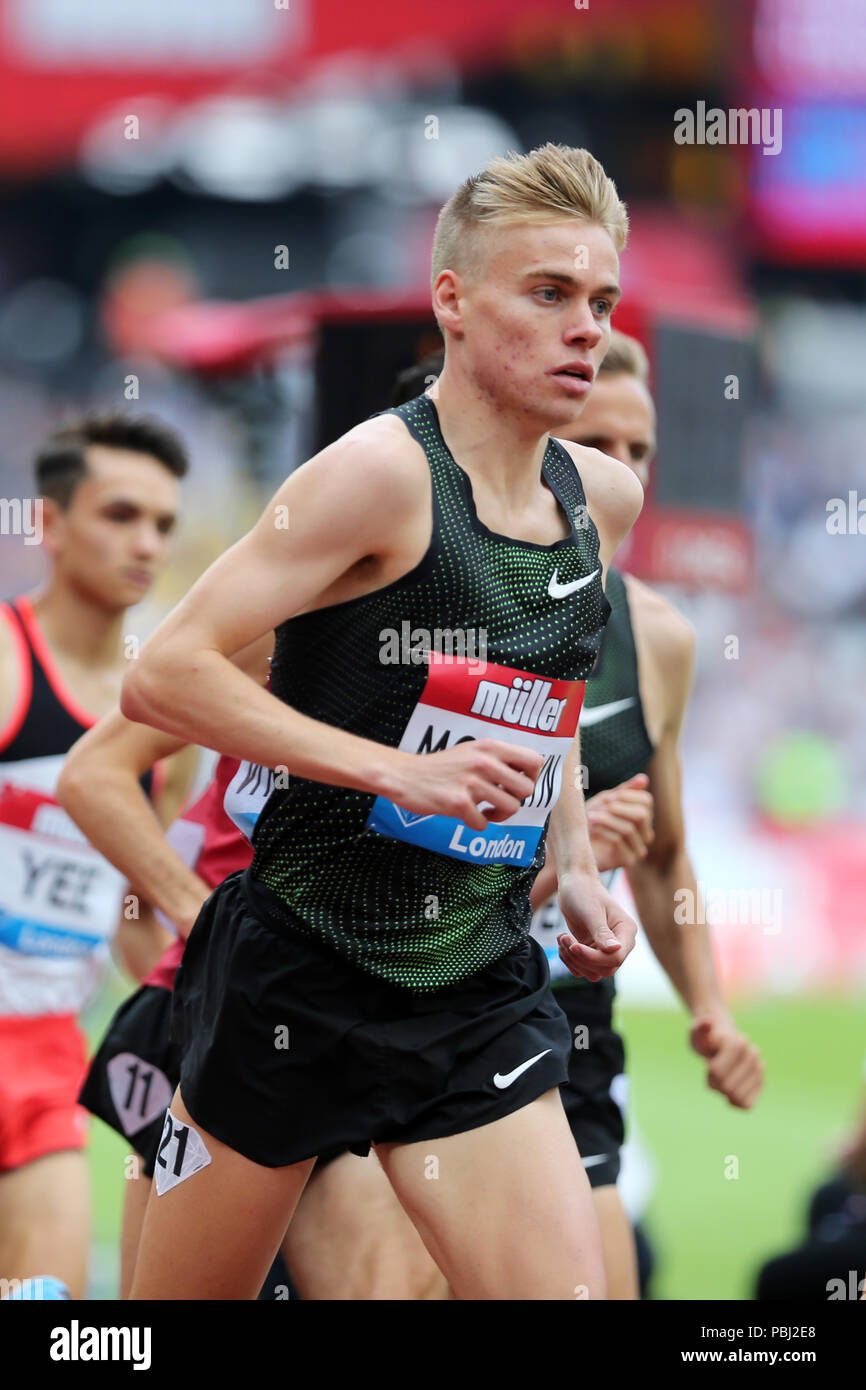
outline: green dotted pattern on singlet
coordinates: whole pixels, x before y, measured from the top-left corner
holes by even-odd
[[[636,650],[625,581],[620,573],[611,568],[608,572],[605,591],[612,611],[604,632],[597,667],[588,680],[580,728],[582,764],[587,768],[586,798],[618,785],[646,770],[654,751],[646,728],[640,691]],[[556,979],[554,989],[578,987],[588,992],[612,997],[615,993],[615,977],[595,983],[575,978]],[[601,716],[593,720],[592,711]]]
[[[430,546],[418,566],[397,581],[368,595],[292,618],[277,629],[270,688],[276,696],[311,717],[389,746],[397,746],[426,682],[426,664],[382,664],[384,633],[462,628],[468,644],[486,633],[486,662],[522,669],[547,679],[582,680],[592,671],[609,608],[599,576],[565,599],[548,594],[551,577],[563,586],[599,571],[597,530],[589,519],[578,471],[562,446],[550,440],[542,462],[542,475],[573,524],[570,536],[547,547],[496,535],[477,520],[469,477],[458,467],[441,436],[435,404],[425,394],[393,410],[424,449],[432,478],[433,522]],[[253,838],[252,876],[270,890],[269,912],[276,924],[315,937],[363,971],[414,991],[432,991],[474,974],[514,948],[526,933],[530,918],[528,891],[545,855],[543,834],[532,866],[465,863],[365,828],[375,796],[292,776],[286,789],[275,789],[260,815]]]

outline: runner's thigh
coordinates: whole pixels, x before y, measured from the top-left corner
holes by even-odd
[[[526,1106],[494,1122],[447,1138],[403,1145],[377,1145],[377,1151],[399,1197],[458,1298],[539,1300],[587,1298],[598,1299],[606,1297],[601,1238],[588,1182],[566,1121],[558,1091],[550,1090]]]

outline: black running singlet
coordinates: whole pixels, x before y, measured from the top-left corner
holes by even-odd
[[[488,737],[536,748],[546,758],[535,789],[514,817],[479,834],[447,816],[417,816],[383,798],[291,776],[287,789],[274,789],[255,826],[252,876],[271,891],[272,916],[283,927],[317,937],[360,969],[414,991],[433,990],[472,975],[511,950],[524,937],[531,919],[527,893],[543,860],[547,818],[559,792],[562,764],[575,730],[585,678],[593,667],[609,606],[602,590],[597,530],[589,519],[578,470],[560,443],[549,440],[541,472],[571,523],[570,536],[547,546],[492,533],[477,518],[469,479],[446,448],[433,401],[424,394],[394,410],[425,451],[432,478],[433,522],[429,548],[413,571],[369,595],[294,617],[277,628],[270,687],[276,696],[304,714],[384,744],[418,753],[438,751],[465,739]]]
[[[79,704],[63,682],[29,599],[20,596],[0,606],[18,651],[18,669],[19,687],[16,705],[0,732],[0,780],[15,770],[1,765],[34,760],[61,759],[78,739],[96,722],[96,718]],[[153,773],[148,770],[140,780],[148,796],[152,794]],[[59,761],[53,781],[59,775]]]
[[[587,770],[586,798],[621,784],[646,769],[654,751],[645,724],[639,684],[637,658],[625,581],[619,572],[611,568],[607,575],[605,590],[611,609],[596,668],[587,682],[584,703],[580,718],[581,761]]]

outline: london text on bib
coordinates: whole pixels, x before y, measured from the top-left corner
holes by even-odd
[[[427,681],[398,747],[403,751],[420,754],[442,751],[469,740],[487,738],[534,750],[545,758],[532,793],[509,819],[491,824],[483,831],[475,831],[456,818],[412,813],[383,797],[377,797],[367,821],[367,829],[470,863],[508,864],[519,867],[531,865],[545,824],[561,790],[563,764],[575,736],[584,690],[584,681],[549,680],[518,669],[487,663],[480,673],[476,662],[431,653]]]

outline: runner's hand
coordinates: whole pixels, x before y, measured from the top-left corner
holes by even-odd
[[[557,938],[560,958],[572,975],[595,982],[613,975],[633,948],[637,930],[636,924],[594,874],[569,875],[559,879],[558,901],[572,935],[564,933]]]
[[[430,754],[405,754],[396,774],[391,773],[387,795],[396,804],[416,814],[438,814],[458,819],[474,830],[484,831],[489,823],[503,821],[514,815],[533,789],[544,760],[540,753],[492,739],[479,739],[460,744],[450,749]]]
[[[701,1056],[708,1060],[707,1081],[710,1088],[718,1090],[737,1108],[752,1108],[763,1086],[764,1066],[761,1053],[736,1026],[732,1019],[708,1014],[698,1016],[693,1020],[690,1031],[691,1046]]]
[[[629,867],[646,856],[648,846],[654,838],[653,821],[653,797],[647,789],[649,780],[646,774],[640,773],[618,786],[597,794],[586,802],[586,812],[591,845],[600,872],[621,867]]]

